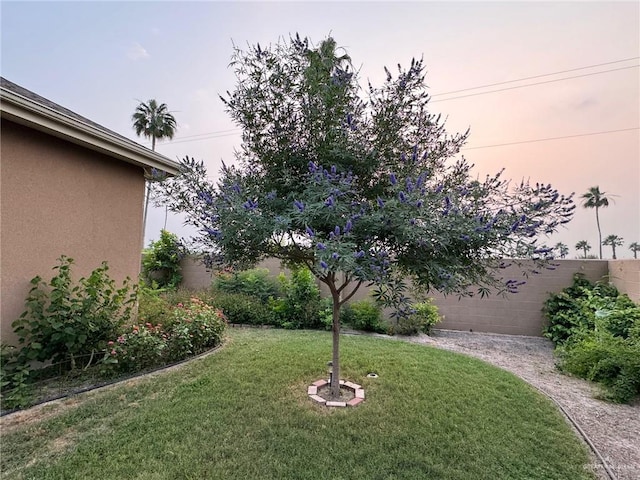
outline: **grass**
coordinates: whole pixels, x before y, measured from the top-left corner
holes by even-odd
[[[72,407],[47,407],[39,420],[2,431],[1,478],[24,479],[294,479],[591,479],[586,450],[550,401],[515,376],[471,358],[423,346],[365,337],[342,337],[343,377],[364,385],[367,401],[352,409],[329,409],[315,404],[306,396],[306,386],[326,375],[326,361],[330,358],[331,342],[329,333],[254,329],[231,329],[227,345],[215,354],[172,371],[81,397]],[[372,370],[380,375],[376,380],[365,377]]]

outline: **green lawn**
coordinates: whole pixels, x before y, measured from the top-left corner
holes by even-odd
[[[1,478],[14,479],[315,479],[589,479],[587,451],[549,400],[514,376],[476,360],[453,353],[398,341],[361,337],[342,337],[343,377],[364,385],[367,401],[353,409],[328,409],[315,404],[306,397],[306,385],[324,376],[331,353],[330,334],[322,332],[245,329],[230,329],[227,344],[217,353],[191,363],[178,370],[90,395],[76,406],[59,413],[45,410],[41,421],[2,433]],[[371,370],[380,374],[378,379],[365,378]]]

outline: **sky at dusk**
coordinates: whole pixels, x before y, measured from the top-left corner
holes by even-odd
[[[214,180],[222,160],[231,164],[240,141],[240,130],[231,122],[217,95],[233,89],[235,78],[228,66],[234,45],[269,44],[298,33],[318,44],[330,34],[351,57],[363,80],[379,86],[384,78],[383,66],[408,65],[413,57],[424,57],[432,100],[431,111],[446,116],[448,132],[472,131],[463,153],[481,177],[504,168],[506,178],[551,184],[565,194],[576,192],[576,198],[595,184],[612,197],[610,207],[601,211],[602,233],[623,236],[624,246],[618,248],[618,258],[632,258],[628,245],[640,239],[640,2],[178,2],[4,2],[0,3],[2,76],[131,139],[150,146],[150,142],[135,137],[130,118],[140,100],[154,99],[167,104],[179,123],[174,141],[161,141],[155,150],[176,161],[188,155],[205,162]],[[572,222],[544,242],[551,246],[561,241],[570,247],[569,259],[576,257],[575,243],[586,239],[598,254],[595,212],[579,207]],[[149,215],[145,243],[157,238],[164,221],[164,209],[154,208]],[[167,228],[181,236],[190,235],[179,216],[169,214]],[[611,248],[604,246],[605,257],[611,257]]]

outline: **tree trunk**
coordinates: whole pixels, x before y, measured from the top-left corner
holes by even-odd
[[[339,346],[340,324],[340,303],[339,294],[336,292],[332,292],[333,300],[332,336],[333,338],[332,365],[332,372],[330,388],[331,396],[337,399],[340,394],[340,386],[339,382],[340,378],[340,363]]]
[[[599,221],[598,209],[597,205],[595,208],[597,225],[599,236],[599,258],[601,259],[603,258],[602,253],[602,246],[601,229]]]

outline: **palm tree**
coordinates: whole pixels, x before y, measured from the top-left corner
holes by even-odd
[[[634,255],[634,259],[637,259],[637,252],[640,251],[640,243],[636,242],[634,242],[629,245],[630,250],[632,251]]]
[[[583,250],[584,253],[583,258],[587,259],[587,252],[592,248],[586,240],[582,240],[577,243],[576,242],[575,248],[578,250]]]
[[[155,151],[156,139],[160,139],[167,138],[172,139],[175,133],[177,126],[174,116],[169,112],[166,103],[158,104],[155,99],[151,99],[147,103],[141,102],[136,109],[132,117],[134,130],[138,136],[142,135],[146,138],[152,138],[152,150]]]
[[[612,235],[608,235],[602,243],[604,245],[610,245],[612,248],[613,255],[613,259],[616,259],[616,249],[615,251],[616,246],[622,246],[623,244],[623,238],[613,234]]]
[[[569,253],[569,249],[567,245],[563,243],[560,242],[555,245],[554,250],[557,250],[560,257],[560,258],[564,259],[568,254]]]
[[[151,138],[152,142],[152,151],[155,151],[156,139],[160,139],[167,138],[172,139],[175,133],[177,126],[174,116],[169,112],[166,103],[158,104],[155,99],[151,99],[146,103],[140,102],[132,116],[133,128],[138,136],[142,135],[146,138]],[[151,195],[151,186],[152,180],[148,175],[146,178],[146,191],[143,218],[143,237],[146,227],[146,223],[149,200]]]
[[[600,192],[599,186],[590,187],[586,193],[582,195],[583,203],[583,208],[593,208],[595,209],[599,240],[599,258],[602,259],[602,237],[598,212],[600,207],[607,207],[609,204],[609,199],[605,196],[606,192]]]

